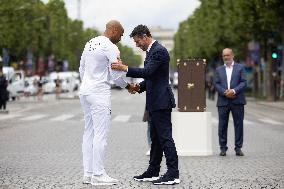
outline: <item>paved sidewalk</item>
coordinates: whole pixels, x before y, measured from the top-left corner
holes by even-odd
[[[141,173],[146,169],[149,159],[145,154],[148,149],[146,137],[146,124],[141,121],[145,103],[144,96],[128,96],[126,92],[114,91],[112,108],[113,116],[123,116],[132,115],[127,121],[112,120],[106,155],[106,169],[109,175],[119,179],[119,185],[107,187],[94,187],[82,184],[82,162],[81,147],[83,128],[82,116],[78,99],[71,100],[45,101],[36,105],[40,107],[21,112],[26,119],[39,113],[57,116],[61,114],[76,114],[72,119],[63,121],[50,121],[49,116],[36,120],[14,119],[0,120],[0,189],[91,189],[95,188],[128,189],[224,189],[284,189],[284,125],[272,125],[259,123],[245,126],[244,151],[245,157],[236,157],[233,148],[233,128],[230,122],[228,136],[228,145],[229,149],[226,157],[218,157],[217,123],[212,123],[214,155],[204,157],[180,157],[179,161],[181,184],[174,186],[155,186],[150,183],[140,183],[133,180],[133,176]],[[34,106],[36,104],[22,103],[15,103],[10,107],[20,111],[21,106]],[[215,102],[210,102],[208,106],[208,111],[216,112]],[[165,163],[163,159],[161,173],[165,173]]]

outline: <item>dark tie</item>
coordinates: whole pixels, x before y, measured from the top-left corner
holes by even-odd
[[[146,65],[148,57],[148,53],[149,54],[147,50],[146,52],[146,56],[144,60],[144,67]]]

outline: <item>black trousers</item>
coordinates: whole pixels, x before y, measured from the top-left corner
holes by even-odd
[[[236,105],[230,102],[228,106],[222,106],[218,107],[219,120],[218,131],[220,149],[222,150],[226,150],[228,149],[227,144],[227,135],[229,116],[230,112],[232,112],[233,122],[234,122],[235,138],[235,149],[241,149],[243,145],[243,130],[244,110],[244,105]]]
[[[154,172],[159,172],[160,170],[160,166],[164,152],[166,160],[166,164],[168,169],[167,173],[171,175],[172,176],[179,176],[178,163],[178,158],[176,149],[174,141],[172,137],[171,109],[164,109],[166,110],[161,110],[149,112],[149,113],[151,120],[150,134],[152,143],[151,144],[150,158],[149,165],[149,169]]]
[[[2,106],[5,111],[6,109],[6,100],[4,100],[0,99],[0,111],[2,108]]]

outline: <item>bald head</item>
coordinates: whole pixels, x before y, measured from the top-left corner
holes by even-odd
[[[113,20],[109,21],[106,25],[106,30],[120,29],[124,29],[123,28],[119,21],[115,20]]]
[[[122,26],[119,21],[115,20],[113,20],[109,21],[106,25],[106,28],[104,34],[104,35],[110,39],[111,42],[115,44],[119,42],[120,41],[122,36],[123,36],[124,30]]]
[[[233,55],[233,50],[229,48],[225,48],[224,50],[223,48],[223,54],[226,53],[224,54],[228,54],[228,53]]]
[[[222,53],[222,57],[225,64],[229,66],[232,64],[234,56],[233,51],[233,50],[229,48],[224,48],[226,49],[223,49]]]

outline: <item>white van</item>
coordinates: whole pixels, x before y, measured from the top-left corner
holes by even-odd
[[[15,71],[12,75],[10,79],[9,78],[9,83],[7,89],[9,92],[9,98],[12,98],[12,100],[16,100],[14,99],[19,98],[20,93],[23,93],[24,91],[25,86],[24,73],[23,71]]]
[[[79,76],[79,72],[69,71],[67,72],[53,72],[49,74],[50,79],[54,81],[54,80],[59,79],[61,82],[61,90],[64,92],[73,92],[73,91],[78,89],[80,84]]]
[[[8,67],[4,66],[2,69],[3,73],[8,81],[12,78],[12,76],[14,73],[15,72],[13,67]]]

